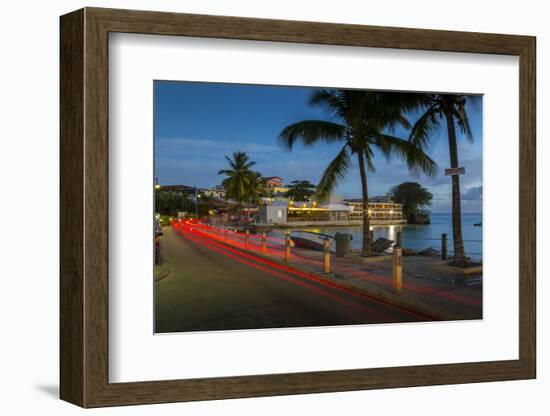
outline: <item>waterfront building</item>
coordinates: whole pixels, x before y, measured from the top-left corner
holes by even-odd
[[[368,211],[369,218],[373,221],[378,221],[402,223],[406,222],[403,217],[402,204],[393,202],[389,197],[372,197],[374,198],[369,198]],[[350,199],[352,198],[342,201],[352,208],[350,215],[350,219],[355,220],[362,220],[364,214],[363,201],[362,199]]]
[[[275,201],[268,203],[267,202],[260,205],[258,211],[258,223],[263,224],[279,224],[283,225],[287,223],[288,207],[286,202],[282,201]]]
[[[325,204],[318,204],[314,201],[299,201],[277,200],[273,198],[264,198],[259,208],[258,217],[258,222],[264,224],[273,224],[302,226],[313,225],[361,225],[363,220],[363,205],[361,199],[344,199],[333,195]],[[371,225],[394,224],[401,224],[406,223],[402,213],[402,205],[378,198],[373,198],[368,206]]]
[[[159,188],[160,190],[170,192],[180,196],[188,195],[192,199],[194,199],[195,194],[203,195],[215,198],[224,199],[226,195],[226,192],[224,188],[220,186],[216,186],[215,188],[196,188],[192,186],[178,184],[176,185],[163,185]]]
[[[349,221],[349,214],[352,210],[348,205],[334,202],[318,206],[315,201],[275,201],[266,199],[264,203],[259,207],[258,222],[263,224],[298,225],[316,224],[339,223],[345,223]]]
[[[266,189],[270,197],[282,197],[288,192],[289,188],[283,186],[283,179],[278,176],[274,176],[270,177],[264,177],[263,179],[266,185]]]
[[[175,194],[180,196],[184,195],[193,194],[195,191],[195,187],[179,184],[176,185],[164,185],[160,186],[160,184],[158,189],[167,192],[171,192]]]
[[[283,186],[283,180],[281,177],[277,176],[273,176],[271,177],[265,177],[263,178],[266,184],[266,187],[270,188],[281,187]]]
[[[199,192],[207,196],[215,198],[224,199],[226,196],[226,190],[220,185],[219,185],[214,188],[207,188],[199,189]]]

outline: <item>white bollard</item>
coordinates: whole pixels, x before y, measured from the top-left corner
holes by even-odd
[[[329,274],[330,272],[330,240],[329,238],[325,238],[323,242],[323,269],[324,273]]]
[[[285,236],[285,252],[284,257],[285,261],[289,261],[290,257],[291,243],[290,233],[288,231]]]
[[[402,251],[402,247],[394,247],[393,252],[393,282],[394,290],[396,294],[401,294],[402,289],[403,258]]]
[[[261,253],[264,254],[266,253],[266,234],[264,231],[261,236]]]

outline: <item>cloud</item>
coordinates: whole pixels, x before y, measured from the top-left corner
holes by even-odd
[[[476,187],[471,187],[465,190],[462,195],[462,199],[466,201],[481,201],[482,197],[482,186],[474,186]]]
[[[278,146],[274,145],[241,141],[216,140],[210,139],[182,138],[158,138],[156,141],[156,150],[164,156],[172,155],[178,157],[181,152],[189,156],[190,153],[204,156],[213,151],[220,152],[233,152],[237,150],[255,154],[268,154],[272,152],[280,150]]]

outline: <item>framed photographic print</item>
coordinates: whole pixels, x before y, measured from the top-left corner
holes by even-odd
[[[61,399],[85,407],[92,407],[523,379],[536,376],[535,276],[535,37],[89,8],[61,16]]]

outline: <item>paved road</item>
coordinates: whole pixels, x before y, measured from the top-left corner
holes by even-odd
[[[164,255],[170,263],[171,273],[165,278],[155,283],[156,306],[155,310],[156,332],[169,332],[315,326],[420,321],[421,317],[395,307],[372,300],[303,276],[291,270],[277,268],[254,256],[249,256],[194,232],[188,232],[181,236],[169,228],[163,238]]]

